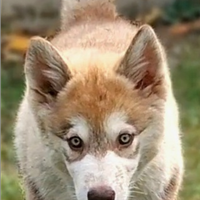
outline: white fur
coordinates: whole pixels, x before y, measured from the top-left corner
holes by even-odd
[[[130,181],[132,175],[136,169],[139,157],[132,159],[126,159],[118,156],[112,151],[108,151],[104,158],[99,158],[89,154],[86,155],[82,160],[74,162],[70,164],[66,162],[67,167],[71,176],[72,176],[75,186],[77,200],[87,200],[87,193],[91,188],[101,186],[110,186],[115,192],[116,196],[116,200],[126,200],[130,191],[128,190]]]
[[[132,178],[130,173],[134,173],[139,158],[132,160],[121,158],[113,152],[108,152],[106,156],[100,159],[88,154],[81,160],[70,164],[65,162],[60,150],[60,146],[67,146],[66,142],[62,141],[51,133],[50,141],[55,145],[55,150],[45,145],[45,140],[41,139],[41,134],[37,126],[34,116],[26,99],[22,103],[18,117],[16,129],[17,136],[15,141],[18,156],[22,169],[26,170],[25,177],[30,177],[35,183],[38,188],[42,188],[41,193],[45,200],[59,200],[74,199],[74,184],[75,184],[77,200],[85,200],[88,189],[95,184],[109,184],[117,192],[117,200],[127,200],[128,190],[129,183],[131,195],[135,198],[130,199],[144,200],[148,199],[156,200],[160,200],[158,195],[164,188],[165,184],[169,182],[171,176],[174,168],[178,166],[181,174],[182,172],[182,159],[180,147],[180,143],[178,126],[176,105],[171,94],[165,105],[164,130],[157,154],[157,155],[142,172],[136,172]],[[138,138],[142,149],[141,156],[150,154],[152,149],[158,145],[157,135],[161,135],[158,128],[161,119],[158,114],[154,121]],[[73,121],[80,122],[74,126],[85,128],[85,121],[82,119]],[[83,182],[87,177],[88,172],[95,178],[87,183]],[[126,168],[131,166],[133,167],[131,172],[127,174]],[[118,177],[116,173],[121,173],[120,178],[116,181],[112,181]],[[119,185],[123,185],[123,190],[118,189]],[[115,130],[114,123],[111,130]],[[87,186],[85,189],[83,185]],[[119,121],[115,124],[118,125]]]
[[[125,113],[121,112],[114,112],[106,118],[104,122],[104,127],[105,131],[110,139],[114,140],[112,141],[116,140],[116,138],[122,131],[130,133],[136,133],[136,131],[135,127],[127,123],[127,117]]]
[[[70,121],[73,127],[69,130],[68,137],[73,136],[74,134],[79,136],[85,143],[87,143],[89,139],[90,127],[87,121],[82,117],[73,117]]]
[[[65,153],[74,158],[74,153],[79,156],[77,152],[72,152],[66,141],[60,139],[53,133],[48,132],[44,133],[39,129],[37,117],[44,118],[49,112],[39,109],[36,111],[30,100],[29,86],[30,80],[27,84],[27,90],[19,110],[15,131],[15,145],[20,166],[24,179],[30,179],[39,190],[43,200],[87,200],[87,192],[92,186],[104,184],[112,187],[116,194],[116,200],[163,200],[160,197],[172,177],[177,173],[178,185],[180,185],[183,171],[183,165],[179,132],[178,115],[177,106],[175,102],[171,88],[169,75],[165,60],[161,60],[163,73],[168,81],[166,99],[155,105],[163,105],[163,112],[159,112],[152,105],[151,109],[153,118],[148,126],[134,141],[139,143],[140,147],[138,155],[131,159],[127,159],[128,155],[134,152],[134,144],[122,152],[124,156],[120,156],[112,150],[108,151],[105,156],[100,157],[93,155],[89,152],[85,155],[73,162],[66,162]],[[126,114],[113,110],[112,114],[108,116],[102,121],[106,136],[114,142],[120,131],[125,130],[132,132],[137,131],[134,126],[127,124]],[[70,134],[78,134],[86,144],[90,142],[90,126],[82,116],[70,119],[73,125]],[[63,12],[62,14],[67,20],[63,19],[63,30],[68,29],[69,22],[75,18],[74,10],[78,11],[83,9],[91,0],[84,1],[83,5],[76,7],[80,1],[64,0]],[[64,41],[68,38],[77,38],[73,35],[69,36],[60,34],[60,38],[65,37],[59,42],[64,45],[59,50],[65,51],[69,49]],[[120,36],[113,35],[111,31],[110,34],[120,46],[130,42],[125,37],[119,41]],[[124,28],[119,23],[119,29],[122,35]],[[141,53],[137,49],[136,56],[141,56]],[[28,191],[30,186],[26,183],[26,190]],[[139,40],[140,44],[144,44],[144,40]],[[49,64],[54,60],[47,59]],[[118,46],[114,46],[119,53]],[[51,72],[48,77],[53,78]],[[145,66],[139,65],[138,69]],[[56,66],[61,64],[56,62]],[[69,56],[73,57],[72,52]],[[101,0],[95,0],[96,3]],[[30,60],[33,55],[30,54]],[[135,33],[133,35],[128,39],[133,37]],[[48,54],[46,58],[49,58]]]

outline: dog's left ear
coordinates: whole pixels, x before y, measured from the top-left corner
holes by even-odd
[[[68,66],[65,61],[62,57],[57,49],[48,41],[40,37],[34,37],[30,42],[29,48],[28,48],[25,60],[25,73],[28,87],[32,92],[31,94],[34,100],[43,103],[48,103],[48,99],[54,99],[58,94],[64,87],[71,77],[71,74],[69,70]]]
[[[138,31],[133,39],[120,64],[117,69],[117,73],[124,76],[134,83],[136,89],[143,90],[149,88],[149,92],[152,92],[162,81],[166,63],[165,55],[158,39],[152,28],[148,25],[143,25]]]

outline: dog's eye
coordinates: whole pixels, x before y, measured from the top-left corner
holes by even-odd
[[[71,149],[76,150],[81,150],[83,147],[83,141],[81,140],[82,139],[77,136],[73,136],[75,137],[72,137],[67,140],[69,145]]]
[[[134,136],[132,135],[134,134],[124,133],[120,135],[119,134],[118,140],[119,144],[124,147],[126,147],[132,144]]]

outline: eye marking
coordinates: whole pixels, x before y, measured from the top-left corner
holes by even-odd
[[[129,133],[123,132],[125,133],[122,133],[119,135],[117,141],[118,139],[118,144],[122,147],[127,147],[131,145],[134,139],[134,135]]]
[[[73,137],[67,139],[67,143],[68,142],[70,148],[75,151],[79,151],[83,149],[84,144],[81,138],[77,136],[73,136]]]

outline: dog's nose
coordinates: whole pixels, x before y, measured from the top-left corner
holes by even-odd
[[[87,195],[88,199],[89,200],[114,200],[115,198],[115,194],[114,190],[110,187],[106,186],[99,186],[101,187],[96,187],[89,190]]]

